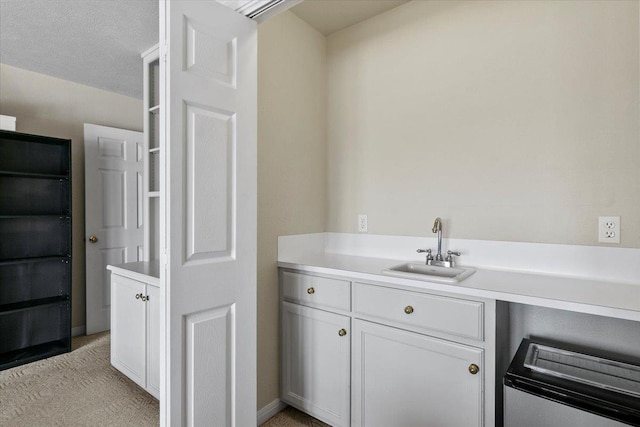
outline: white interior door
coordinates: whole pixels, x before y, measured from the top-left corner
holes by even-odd
[[[91,124],[84,124],[85,166],[85,222],[86,244],[86,325],[87,335],[110,329],[110,276],[105,266],[142,260],[143,230],[142,217],[143,190],[142,183],[143,163],[142,159],[143,147],[143,133]]]
[[[160,275],[165,304],[161,349],[164,378],[161,378],[161,424],[175,426],[256,426],[256,274],[257,122],[257,27],[255,22],[214,1],[186,1],[168,0],[161,2],[161,41],[166,58],[161,64],[161,80],[166,85],[161,91],[161,150],[165,153],[161,193],[167,197],[161,212],[166,251],[166,271]]]

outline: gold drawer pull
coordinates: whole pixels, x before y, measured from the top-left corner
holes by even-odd
[[[338,333],[341,337],[346,335],[347,333],[348,332],[344,329],[340,329]]]
[[[479,367],[475,364],[471,364],[468,369],[471,374],[474,375],[478,373],[479,371]]]
[[[409,305],[404,308],[404,312],[407,314],[412,314],[414,312],[414,308],[411,306]]]
[[[141,293],[137,293],[135,296],[136,299],[140,299],[142,296],[142,294]]]
[[[309,294],[313,294],[315,293],[315,289],[313,287],[309,287],[307,290],[308,295]]]

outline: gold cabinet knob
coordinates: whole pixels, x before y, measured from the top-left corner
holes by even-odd
[[[344,329],[340,329],[338,333],[340,337],[341,336],[345,336],[347,333],[348,332]]]
[[[474,375],[478,373],[479,371],[479,369],[478,365],[474,364],[471,364],[468,369],[471,374]]]
[[[404,308],[404,312],[407,314],[412,314],[414,312],[414,308],[411,306],[409,305]]]
[[[95,243],[99,240],[98,239],[95,235],[92,235],[89,239],[89,240],[91,243]]]
[[[309,287],[307,290],[308,295],[309,294],[313,294],[315,293],[315,289],[313,287]]]
[[[141,299],[144,303],[145,302],[149,300],[149,297],[141,294]]]
[[[142,294],[141,293],[137,293],[135,296],[136,299],[140,299],[142,296]]]

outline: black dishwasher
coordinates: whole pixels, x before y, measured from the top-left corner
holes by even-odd
[[[504,378],[504,427],[541,427],[545,426],[580,427],[608,427],[632,425],[640,427],[640,365],[623,362],[604,357],[591,350],[559,348],[556,344],[545,343],[524,339],[521,343]]]

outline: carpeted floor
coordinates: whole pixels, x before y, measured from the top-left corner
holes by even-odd
[[[291,407],[288,407],[280,412],[259,427],[330,427],[330,426],[314,418]]]
[[[90,426],[157,426],[159,422],[159,402],[154,398],[110,365],[109,333],[102,333],[89,336],[74,338],[72,344],[72,352],[0,372],[0,425],[15,427],[75,426],[79,427]]]
[[[136,427],[157,426],[159,422],[159,402],[110,365],[110,337],[109,332],[74,338],[72,342],[72,352],[0,372],[0,427],[47,427],[51,426],[80,427]],[[263,427],[323,427],[327,425],[290,407],[263,423]]]

